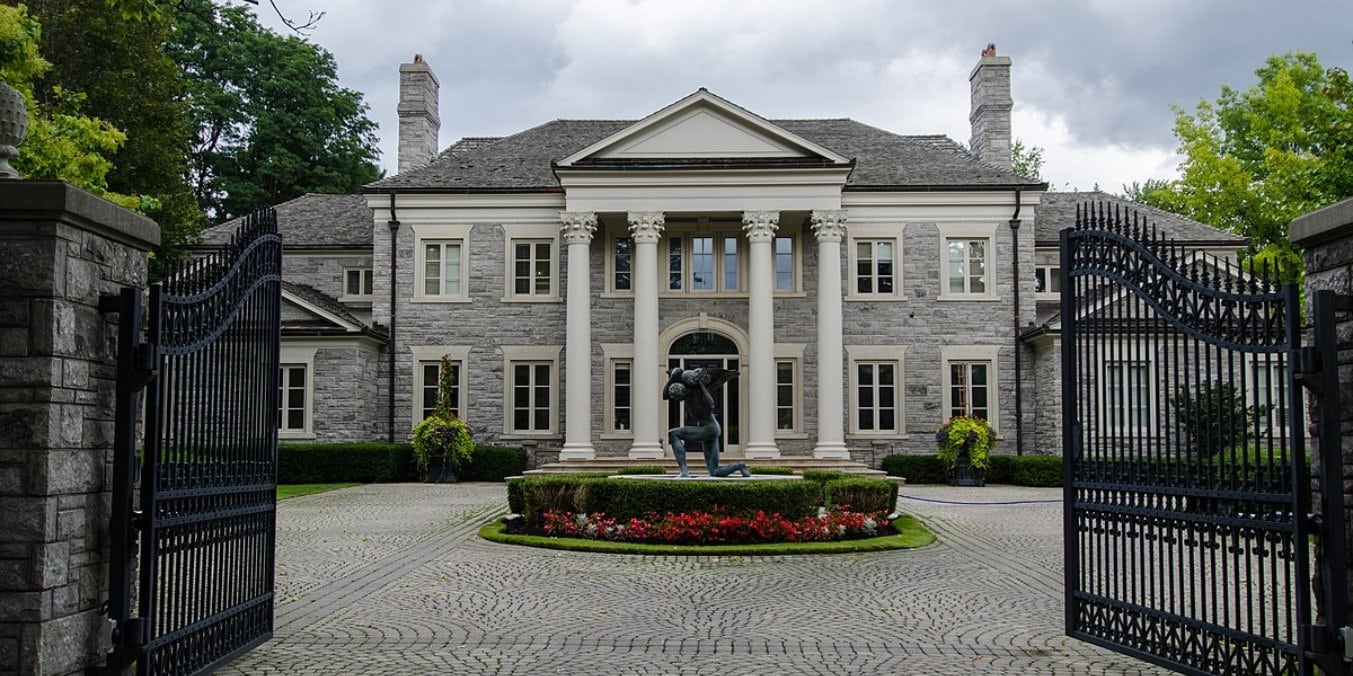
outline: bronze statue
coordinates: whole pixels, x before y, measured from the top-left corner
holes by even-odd
[[[669,430],[668,437],[678,464],[680,477],[689,478],[686,456],[686,443],[702,441],[707,469],[711,477],[727,477],[738,471],[744,478],[751,475],[745,462],[719,466],[719,460],[722,429],[714,411],[714,401],[708,388],[716,388],[737,377],[738,372],[720,368],[701,368],[685,370],[678,367],[672,369],[663,391],[663,400],[684,401],[688,411],[697,423]]]

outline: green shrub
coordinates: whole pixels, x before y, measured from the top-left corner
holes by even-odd
[[[461,471],[459,478],[463,481],[502,481],[511,476],[518,476],[526,471],[528,460],[527,452],[522,448],[502,446],[476,445],[468,463]]]
[[[984,419],[971,416],[954,416],[944,424],[936,435],[938,450],[938,456],[948,468],[953,468],[961,457],[965,455],[973,468],[980,470],[987,469],[989,452],[995,443],[994,431],[989,422]]]
[[[1041,455],[1043,456],[1009,456],[1014,462],[1011,483],[1022,486],[1049,487],[1059,487],[1063,485],[1063,462],[1060,456]]]
[[[1180,387],[1170,399],[1170,404],[1185,429],[1191,449],[1205,458],[1210,458],[1220,453],[1234,448],[1247,438],[1247,432],[1256,426],[1255,420],[1267,414],[1273,408],[1268,405],[1247,406],[1244,394],[1231,383],[1203,381],[1191,392],[1185,387]]]
[[[279,484],[330,483],[346,482],[369,483],[404,481],[413,479],[413,462],[411,445],[406,443],[348,442],[344,443],[283,443],[278,446],[277,480]]]
[[[506,481],[507,489],[509,512],[515,514],[524,514],[525,510],[525,490],[529,477],[516,477]]]
[[[509,506],[513,512],[523,514],[530,525],[538,525],[544,513],[550,510],[573,512],[587,512],[598,511],[589,506],[591,489],[597,483],[605,480],[605,475],[595,476],[575,474],[531,476],[509,482]],[[519,485],[519,497],[514,496],[513,484]],[[514,498],[519,502],[512,505]]]
[[[803,477],[805,481],[809,481],[822,483],[851,477],[853,475],[837,470],[814,470],[810,469],[803,471]]]
[[[1014,478],[1018,456],[1000,455],[993,455],[988,458],[989,464],[985,474],[985,481],[989,483],[1008,484],[1015,483]]]
[[[621,469],[614,474],[619,475],[661,475],[666,474],[666,468],[660,465],[638,465]]]
[[[897,487],[893,480],[861,477],[849,477],[826,482],[824,489],[824,506],[829,510],[839,507],[849,507],[852,511],[865,512],[883,512],[889,515],[896,509]]]
[[[821,490],[816,482],[800,481],[751,482],[718,482],[650,481],[630,479],[605,479],[589,484],[585,505],[588,512],[600,512],[620,518],[641,516],[649,512],[669,512],[678,513],[722,507],[731,513],[763,511],[777,513],[789,518],[795,518],[814,513],[821,502]]]
[[[887,474],[905,478],[908,484],[948,484],[952,478],[952,473],[936,455],[901,455],[895,454],[884,457],[881,463],[882,468]]]
[[[749,466],[750,472],[754,475],[794,475],[795,471],[793,468],[784,466]]]

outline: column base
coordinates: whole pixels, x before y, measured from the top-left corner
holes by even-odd
[[[743,453],[745,458],[750,459],[765,459],[780,458],[780,453],[778,447],[772,442],[749,442],[743,446]]]
[[[634,443],[629,451],[628,457],[632,459],[662,459],[664,456],[664,450],[661,444],[654,442],[646,444],[640,443]]]
[[[559,457],[559,461],[580,460],[593,460],[596,456],[596,449],[588,442],[566,442],[561,449]]]
[[[849,450],[844,443],[837,441],[821,441],[813,448],[813,456],[817,459],[839,459],[850,460]]]

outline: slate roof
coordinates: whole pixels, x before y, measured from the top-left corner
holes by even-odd
[[[1154,223],[1160,231],[1181,242],[1197,245],[1242,246],[1248,242],[1246,238],[1193,220],[1171,212],[1140,204],[1100,191],[1081,192],[1049,192],[1044,194],[1038,206],[1035,228],[1035,242],[1040,245],[1054,245],[1058,243],[1060,230],[1074,225],[1077,205],[1093,201],[1136,210],[1149,223]]]
[[[343,248],[371,248],[373,232],[373,215],[363,195],[315,194],[311,193],[275,206],[279,230],[285,245]],[[228,241],[243,219],[234,219],[208,229],[202,233],[203,245],[218,245]]]
[[[558,192],[560,188],[552,170],[552,164],[634,124],[636,120],[556,120],[501,139],[484,138],[464,139],[439,155],[430,165],[389,177],[367,186],[366,190],[404,189],[414,191],[481,192]],[[809,119],[801,120],[770,120],[772,124],[856,161],[847,183],[846,190],[913,189],[937,189],[969,187],[1042,186],[1037,182],[983,162],[954,141],[941,135],[902,136],[849,119]]]

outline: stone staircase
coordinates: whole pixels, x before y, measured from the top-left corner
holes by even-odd
[[[625,457],[614,457],[589,460],[569,460],[549,463],[527,471],[526,475],[615,472],[634,466],[663,466],[669,474],[677,474],[677,464],[673,458],[651,459],[633,459]],[[789,467],[798,472],[805,470],[832,470],[854,475],[883,478],[889,478],[885,472],[870,468],[863,464],[849,460],[829,459],[819,459],[811,457],[789,456],[772,459],[747,460],[739,457],[721,456],[720,463],[724,465],[739,462],[747,462],[754,474],[757,466],[768,467]],[[689,456],[688,467],[693,474],[705,474],[704,460],[696,453]]]

